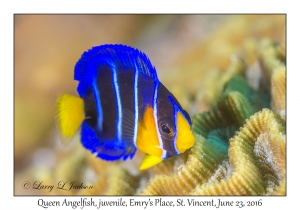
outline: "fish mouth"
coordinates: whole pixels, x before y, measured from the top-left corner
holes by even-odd
[[[182,143],[180,146],[180,151],[178,152],[182,153],[186,151],[186,150],[191,148],[192,147],[193,147],[195,141],[193,139],[193,141],[185,143]],[[178,146],[177,147],[178,149]]]
[[[184,144],[180,145],[183,147],[181,148],[187,149],[191,148],[194,144],[194,142],[186,144]]]

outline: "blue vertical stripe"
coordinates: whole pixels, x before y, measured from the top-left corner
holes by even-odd
[[[177,117],[177,113],[179,110],[178,106],[175,104],[173,100],[172,99],[172,103],[174,107],[174,115],[173,113],[174,121],[174,132],[175,134],[173,144],[174,149],[177,155],[178,153],[179,155],[179,152],[176,145],[177,141],[177,132],[178,134],[177,127],[177,119],[178,121]]]
[[[117,101],[117,106],[118,114],[116,126],[117,136],[118,141],[121,141],[122,139],[122,108],[120,95],[119,90],[119,88],[117,76],[117,71],[115,66],[112,66],[113,80],[113,84]]]
[[[177,139],[177,111],[174,110],[174,123],[175,121],[174,126],[174,132],[175,134],[173,144],[174,149],[176,154],[179,154],[179,152],[176,145]]]
[[[94,82],[92,84],[92,89],[94,94],[97,110],[97,127],[101,133],[102,130],[103,120],[103,115],[101,102],[100,93],[97,87],[97,84],[95,79]]]
[[[134,87],[134,133],[133,140],[135,147],[136,145],[137,136],[138,120],[138,113],[139,115],[138,110],[138,76],[139,72],[137,66],[135,69]]]
[[[162,154],[161,158],[163,159],[167,158],[166,157],[167,152],[163,149],[163,144],[161,136],[159,130],[158,126],[157,111],[157,101],[158,91],[159,81],[157,80],[155,81],[154,94],[153,106],[154,108],[154,119],[156,127],[156,130],[159,141],[160,147],[162,150]]]

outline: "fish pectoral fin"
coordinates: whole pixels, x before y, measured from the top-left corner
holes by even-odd
[[[60,135],[62,144],[65,146],[68,145],[76,133],[84,119],[84,108],[83,101],[81,98],[74,96],[66,94],[61,94],[56,103],[56,117],[55,121],[57,129]]]
[[[162,161],[164,159],[160,159],[162,158],[156,156],[150,155],[147,154],[142,161],[142,162],[139,168],[140,170],[144,170],[152,167],[155,165],[156,165]]]

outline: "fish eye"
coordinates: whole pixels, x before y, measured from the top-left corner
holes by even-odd
[[[165,134],[170,135],[171,134],[171,130],[170,129],[166,124],[162,124],[161,128],[162,126],[162,130]]]
[[[159,123],[159,127],[160,133],[164,134],[166,136],[173,137],[173,128],[172,124],[173,125],[172,121],[168,118],[164,118],[162,119],[161,119]]]

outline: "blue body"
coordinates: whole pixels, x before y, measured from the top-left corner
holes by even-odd
[[[182,108],[174,97],[158,80],[156,71],[146,55],[138,50],[124,45],[103,45],[95,47],[84,53],[75,66],[74,79],[79,81],[77,89],[79,96],[84,99],[85,116],[87,118],[83,121],[81,131],[81,142],[86,148],[99,157],[103,159],[112,161],[122,159],[132,158],[136,151],[137,125],[147,107],[152,107],[157,111],[157,120],[169,117],[170,124],[175,125],[176,116],[175,112],[180,109],[190,123],[190,118]],[[176,150],[174,142],[166,141],[165,145],[161,145],[165,148],[164,159],[178,153]]]

